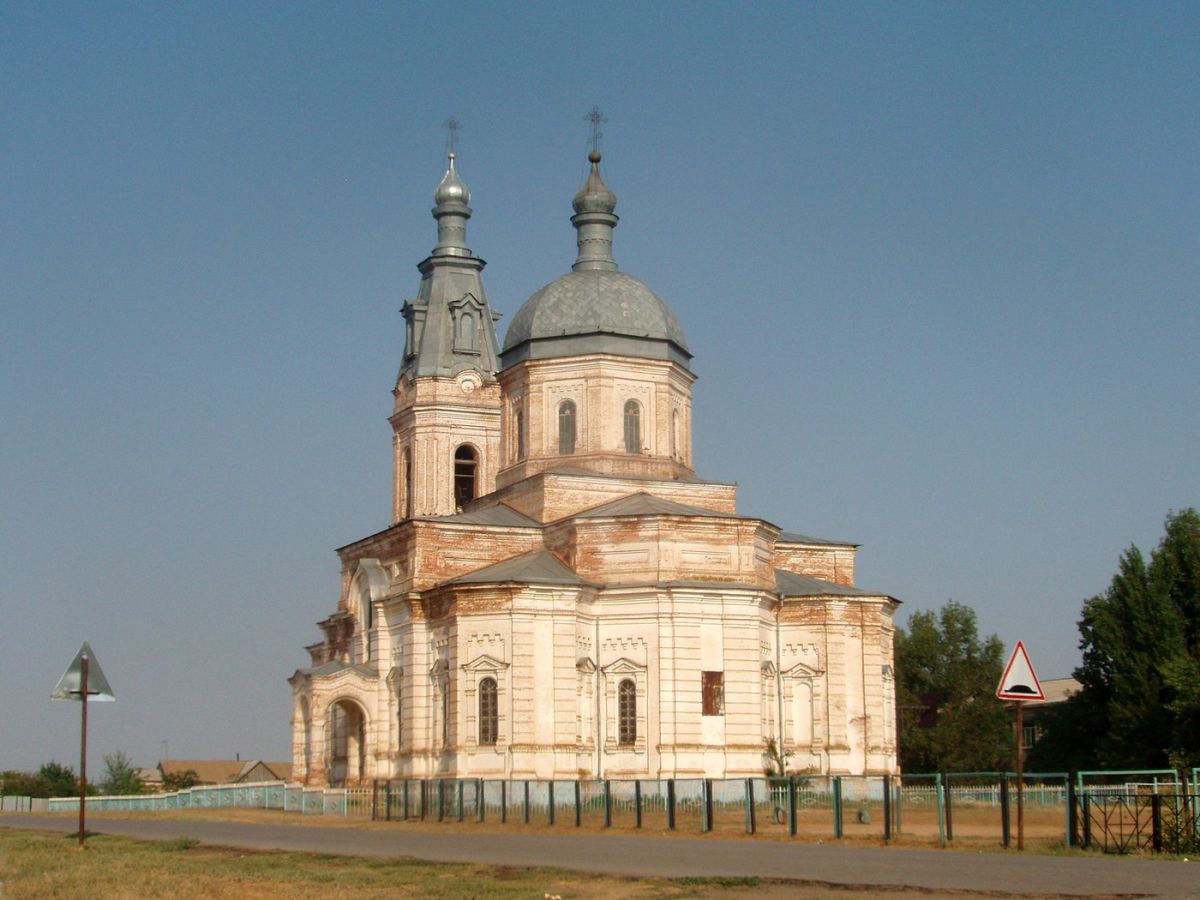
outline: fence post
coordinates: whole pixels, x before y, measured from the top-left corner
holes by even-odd
[[[884,829],[884,838],[885,844],[889,843],[892,835],[892,805],[890,775],[886,774],[882,776],[883,784],[883,807]]]
[[[897,836],[903,833],[902,823],[903,813],[903,774],[897,774],[894,776],[895,784],[893,798],[894,820],[894,831]]]
[[[378,778],[372,780],[372,787],[370,813],[370,817],[371,821],[377,821],[377,805],[379,785],[378,784]]]
[[[704,793],[705,801],[704,808],[705,812],[706,826],[705,830],[710,833],[713,829],[713,800],[712,779],[705,779],[704,784]]]
[[[843,835],[842,810],[842,785],[841,776],[834,776],[833,785],[834,839],[840,839]]]
[[[554,785],[553,778],[548,783],[548,796],[549,800],[548,805],[548,824],[553,825],[555,821],[555,808]]]
[[[1156,793],[1151,796],[1151,822],[1152,830],[1151,837],[1152,847],[1155,852],[1162,852],[1162,796]]]
[[[427,779],[421,779],[419,783],[420,785],[420,818],[423,822],[428,814],[429,797],[428,796],[429,785]]]
[[[939,842],[940,846],[945,847],[947,843],[944,794],[944,788],[941,773],[935,773],[935,797],[937,805],[939,834]]]
[[[461,823],[464,818],[464,785],[462,779],[456,779],[456,792],[457,814],[457,820]]]
[[[391,797],[392,787],[390,778],[385,783],[385,821],[391,821],[392,808]]]
[[[529,811],[530,802],[529,782],[527,778],[524,782],[524,823],[529,825],[530,819],[530,809]]]
[[[500,783],[500,798],[501,820],[502,825],[507,822],[507,781],[503,780]]]
[[[796,837],[798,827],[797,816],[797,787],[795,775],[788,778],[788,793],[787,791],[788,805],[789,836]]]
[[[1011,828],[1009,794],[1009,783],[1007,773],[1002,773],[999,777],[999,783],[1001,810],[1002,828],[1002,842],[1005,849],[1009,848],[1011,840]]]
[[[1065,844],[1068,848],[1073,847],[1076,843],[1078,831],[1078,812],[1077,805],[1078,799],[1075,781],[1072,773],[1068,773],[1066,787],[1067,809],[1067,831]]]
[[[1083,849],[1090,849],[1091,845],[1091,828],[1090,805],[1090,797],[1084,792],[1081,803],[1083,821],[1082,825],[1083,839]]]
[[[605,779],[603,783],[604,793],[604,828],[610,828],[612,824],[611,797],[611,780]]]
[[[668,825],[669,830],[675,830],[676,826],[676,809],[675,786],[674,779],[668,779],[667,784],[667,803]]]
[[[753,782],[753,778],[747,778],[745,782],[746,820],[746,833],[751,834],[756,834],[755,807]]]
[[[483,779],[476,779],[476,803],[477,821],[481,822],[485,821],[485,810],[486,796]]]
[[[635,816],[636,828],[640,829],[642,826],[642,795],[640,779],[636,779],[634,788],[635,794]]]
[[[948,842],[953,841],[954,837],[953,832],[953,800],[951,776],[949,773],[944,776],[945,791],[946,837]]]
[[[581,782],[577,779],[574,783],[574,796],[575,818],[575,827],[581,827]]]

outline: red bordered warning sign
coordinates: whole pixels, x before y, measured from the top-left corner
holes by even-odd
[[[1033,700],[1041,701],[1045,699],[1044,693],[1022,641],[1018,641],[1006,666],[996,692],[998,698],[1004,700],[1028,701]]]

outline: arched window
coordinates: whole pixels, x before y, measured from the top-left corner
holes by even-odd
[[[454,457],[454,490],[455,502],[458,507],[463,507],[476,497],[478,460],[475,448],[464,444],[456,449]]]
[[[561,456],[575,453],[576,437],[576,405],[573,400],[563,400],[558,409],[559,449]]]
[[[475,329],[474,318],[472,314],[468,312],[463,312],[460,317],[459,324],[459,337],[458,344],[459,348],[469,350],[474,349]]]
[[[626,678],[619,682],[618,689],[618,744],[624,746],[631,746],[636,742],[637,732],[636,686],[634,680]]]
[[[636,400],[630,399],[624,404],[624,436],[625,452],[630,453],[641,453],[642,448],[641,433],[641,406]]]
[[[414,505],[413,493],[412,464],[412,457],[410,448],[406,448],[403,453],[403,483],[402,488],[404,500],[405,517],[410,519],[413,515]]]
[[[479,745],[496,745],[498,736],[498,711],[497,684],[494,678],[483,678],[479,685]]]

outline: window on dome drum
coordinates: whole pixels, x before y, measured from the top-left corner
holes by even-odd
[[[478,463],[477,455],[474,448],[464,444],[456,449],[454,459],[454,486],[455,502],[458,507],[462,507],[475,498],[477,494],[476,487]]]
[[[724,716],[724,697],[723,672],[703,671],[702,676],[702,716]]]
[[[680,442],[679,426],[680,422],[680,415],[678,410],[674,410],[672,414],[671,443],[671,454],[673,458],[678,458],[681,456],[679,448]]]
[[[519,407],[514,410],[514,414],[516,429],[516,458],[519,460],[525,457],[526,438],[523,411]]]
[[[618,685],[618,744],[624,746],[632,746],[636,742],[637,730],[636,695],[636,685],[632,679],[623,679]]]
[[[496,745],[498,736],[498,709],[497,686],[495,679],[489,677],[482,680],[479,685],[479,745]]]
[[[629,399],[624,406],[624,436],[625,452],[630,453],[641,453],[642,448],[641,435],[641,406],[636,400]]]
[[[559,455],[569,455],[575,453],[576,437],[576,404],[571,400],[565,400],[559,405],[558,412],[559,444]]]

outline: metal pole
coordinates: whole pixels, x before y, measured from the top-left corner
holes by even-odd
[[[1016,735],[1017,739],[1016,762],[1017,794],[1017,816],[1018,850],[1024,850],[1023,805],[1023,709],[1024,701],[1016,700]]]
[[[87,719],[88,683],[89,661],[88,656],[85,652],[81,657],[81,756],[79,790],[79,811],[78,842],[81,849],[85,846],[85,823],[86,789],[87,779],[86,775]]]

